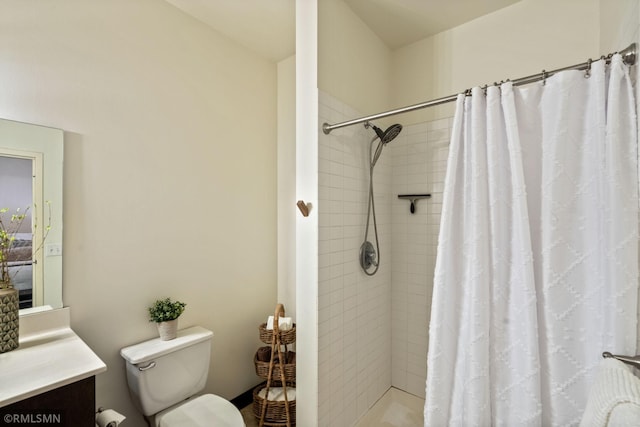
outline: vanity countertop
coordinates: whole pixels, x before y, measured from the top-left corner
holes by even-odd
[[[0,354],[0,407],[58,388],[106,371],[106,365],[69,327],[69,308],[46,311],[20,317],[20,345],[18,349]]]

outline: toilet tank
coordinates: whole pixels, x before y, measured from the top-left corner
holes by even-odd
[[[210,359],[212,332],[199,326],[178,331],[178,335],[174,340],[164,341],[157,338],[121,349],[120,355],[126,360],[126,371],[127,381],[134,403],[145,416],[153,415],[200,392],[205,386],[208,374]]]

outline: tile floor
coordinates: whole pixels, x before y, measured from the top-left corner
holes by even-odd
[[[251,404],[241,409],[241,413],[243,417],[246,427],[258,427],[259,425],[259,420],[255,417],[253,413],[252,404]]]
[[[358,422],[354,427],[422,427],[424,424],[423,417],[424,399],[394,388],[390,388],[362,418]],[[241,410],[244,419],[247,427],[256,427],[259,425],[258,420],[254,417],[251,404]],[[333,426],[336,427],[349,427],[347,426]]]

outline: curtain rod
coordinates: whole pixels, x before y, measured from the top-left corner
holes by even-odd
[[[380,113],[335,124],[329,124],[325,122],[322,127],[324,133],[329,134],[332,130],[394,115],[410,112],[416,110],[439,105],[457,100],[458,94],[452,95],[417,104],[412,105]],[[512,80],[512,85],[517,86],[532,83],[537,81],[544,80],[552,75],[562,71],[571,70],[589,70],[593,61],[591,59],[583,63],[548,71],[544,70],[540,73]],[[635,64],[636,58],[636,43],[633,43],[619,52],[612,53],[606,56],[603,56],[599,59],[606,60],[608,64],[614,54],[619,53],[622,57],[625,64],[630,66]],[[464,92],[468,93],[469,89]],[[485,84],[484,88],[488,87]]]

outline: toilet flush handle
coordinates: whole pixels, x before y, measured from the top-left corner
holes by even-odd
[[[138,367],[139,371],[145,371],[149,369],[153,368],[156,366],[156,362],[153,361],[148,364],[149,365],[144,366],[140,366]]]

